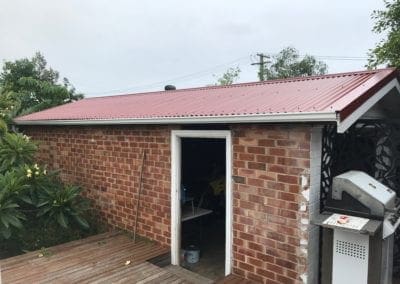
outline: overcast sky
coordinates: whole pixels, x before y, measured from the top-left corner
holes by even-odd
[[[214,75],[220,76],[228,67],[239,66],[242,71],[240,82],[256,81],[257,68],[250,65],[256,52],[275,53],[287,46],[293,46],[303,54],[322,56],[352,56],[365,58],[368,52],[381,38],[371,32],[373,24],[371,14],[373,10],[383,8],[383,0],[295,0],[199,0],[195,1],[183,0],[125,0],[106,1],[102,0],[0,0],[0,61],[33,56],[35,51],[42,52],[50,65],[73,83],[78,91],[85,93],[88,97],[140,91],[161,90],[165,84],[173,84],[180,88],[206,85],[216,82]],[[325,60],[331,73],[364,69],[365,60]]]

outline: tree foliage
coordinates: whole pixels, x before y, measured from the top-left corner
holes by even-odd
[[[267,80],[288,78],[302,76],[321,75],[327,73],[327,65],[323,62],[318,60],[313,56],[308,55],[301,57],[297,49],[291,47],[287,47],[282,50],[276,55],[272,57],[270,61],[266,63],[263,71],[264,73],[264,77]]]
[[[221,77],[217,78],[217,83],[214,85],[222,85],[220,86],[226,85],[230,85],[234,83],[239,79],[241,70],[240,69],[239,67],[235,67],[233,68],[229,68]],[[214,76],[215,78],[215,75]]]
[[[375,48],[371,49],[369,53],[368,68],[375,68],[379,65],[386,64],[392,67],[400,68],[400,0],[396,0],[392,1],[384,0],[385,6],[385,10],[378,10],[373,12],[372,17],[376,22],[373,28],[373,31],[378,34],[385,34],[385,38],[378,43]]]
[[[65,77],[60,83],[59,73],[48,66],[44,56],[37,52],[31,59],[25,58],[12,61],[6,61],[0,74],[0,84],[1,90],[0,97],[0,101],[6,98],[11,105],[15,108],[17,114],[25,114],[41,110],[83,98],[83,95],[76,93],[75,89]]]

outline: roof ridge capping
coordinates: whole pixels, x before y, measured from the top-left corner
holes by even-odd
[[[251,86],[264,85],[286,83],[312,80],[327,79],[336,77],[355,76],[363,74],[374,74],[385,71],[393,71],[397,69],[389,66],[388,68],[354,71],[344,72],[325,74],[321,75],[301,76],[279,79],[274,79],[262,81],[245,82],[241,83],[236,83],[228,85],[216,85],[206,86],[187,88],[165,91],[165,90],[145,92],[133,93],[128,93],[105,96],[93,97],[85,98],[84,100],[102,99],[109,98],[125,96],[136,96],[140,95],[161,94],[170,94],[188,91],[195,91],[230,88]]]

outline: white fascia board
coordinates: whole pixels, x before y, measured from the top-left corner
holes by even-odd
[[[378,91],[359,107],[346,118],[342,121],[338,120],[337,127],[337,133],[343,133],[349,128],[369,110],[394,88],[395,88],[400,95],[400,86],[398,80],[395,78],[388,83]]]
[[[152,118],[116,119],[99,119],[77,120],[46,120],[14,121],[15,124],[20,125],[118,125],[141,124],[186,124],[237,123],[269,123],[292,122],[322,122],[337,121],[337,116],[335,112],[317,112],[311,113],[288,113],[276,114],[254,115],[213,116],[181,117],[167,118]]]

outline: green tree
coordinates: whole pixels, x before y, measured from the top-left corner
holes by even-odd
[[[292,47],[288,47],[281,50],[277,55],[270,57],[271,60],[265,63],[263,73],[264,71],[264,77],[267,80],[288,78],[302,76],[321,75],[327,73],[327,65],[323,62],[317,60],[314,56],[306,55],[303,57],[301,57],[297,49]]]
[[[25,58],[14,61],[6,61],[0,74],[1,97],[0,102],[5,96],[12,106],[19,106],[15,114],[24,114],[33,112],[81,99],[84,95],[76,93],[75,89],[65,77],[60,83],[59,73],[48,66],[44,56],[37,52],[31,59]],[[2,108],[2,113],[4,113]]]
[[[385,34],[385,38],[378,43],[375,48],[371,49],[369,53],[369,58],[367,67],[371,68],[375,68],[379,65],[383,64],[387,64],[388,66],[400,68],[400,0],[390,1],[384,0],[385,6],[385,10],[378,10],[373,12],[372,19],[376,21],[372,31],[378,34]]]
[[[240,69],[239,67],[235,67],[233,68],[229,68],[221,77],[217,78],[217,83],[214,85],[222,85],[220,86],[226,85],[230,85],[234,83],[239,79],[241,70]],[[214,77],[216,77],[215,74]]]

